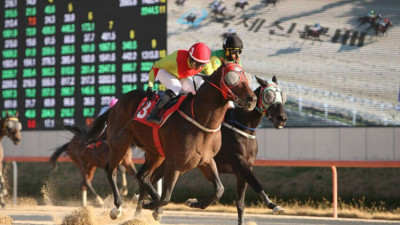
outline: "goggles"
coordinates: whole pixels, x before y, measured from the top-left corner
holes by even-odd
[[[242,53],[242,49],[238,48],[228,48],[226,49],[231,55],[236,54],[241,54]]]
[[[191,63],[195,66],[193,67],[203,67],[207,64],[206,63],[202,63],[198,62],[191,58],[190,59]]]

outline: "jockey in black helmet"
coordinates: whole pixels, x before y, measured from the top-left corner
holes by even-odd
[[[222,58],[227,62],[234,62],[240,64],[241,64],[240,59],[240,55],[242,52],[243,47],[243,43],[239,36],[235,33],[233,34],[228,36],[223,42],[223,49],[216,50],[211,53],[210,63],[206,65],[206,66],[203,71],[203,73],[208,74],[210,74],[216,70],[221,66],[221,58]]]

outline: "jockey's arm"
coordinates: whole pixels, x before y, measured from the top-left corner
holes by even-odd
[[[208,75],[210,75],[221,66],[221,62],[219,58],[217,56],[213,56],[210,58],[210,62],[206,64],[201,73]]]

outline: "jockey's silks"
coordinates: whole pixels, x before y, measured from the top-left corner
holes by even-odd
[[[178,50],[155,62],[149,74],[149,83],[153,84],[157,75],[159,70],[161,69],[165,70],[171,74],[179,79],[189,77],[197,74],[201,72],[201,69],[196,70],[191,67],[189,61],[190,56],[188,51],[186,50]]]

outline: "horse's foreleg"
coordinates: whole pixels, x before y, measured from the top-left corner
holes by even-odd
[[[234,163],[237,167],[238,168],[234,171],[243,179],[253,188],[256,193],[260,194],[261,197],[266,205],[269,209],[272,209],[274,214],[280,214],[284,212],[284,208],[281,207],[274,204],[268,197],[265,193],[260,183],[257,179],[252,172],[250,167],[248,165],[247,160],[241,157],[237,157]]]
[[[0,164],[0,204],[3,209],[5,206],[4,196],[7,192],[6,191],[4,183],[5,185],[5,183],[2,172],[2,162],[0,162],[1,166]]]
[[[244,204],[246,191],[247,187],[247,183],[239,176],[237,176],[236,194],[237,199],[236,208],[237,206],[238,220],[238,225],[243,225],[244,223]]]
[[[222,195],[224,191],[224,188],[221,182],[219,177],[217,168],[214,159],[211,159],[210,162],[199,167],[205,177],[213,184],[214,188],[215,191],[213,196],[212,196],[208,199],[204,201],[197,201],[197,199],[188,199],[185,203],[185,205],[195,208],[205,209],[206,208],[211,204],[219,199]]]

